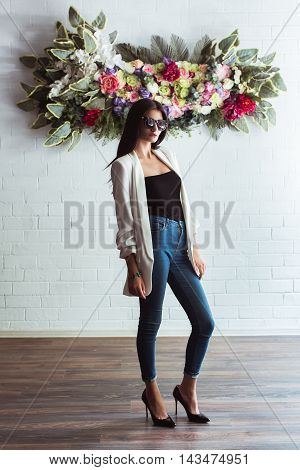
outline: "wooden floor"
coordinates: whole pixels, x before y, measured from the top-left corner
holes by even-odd
[[[146,421],[145,407],[140,398],[145,385],[141,380],[134,338],[0,338],[0,440],[2,449],[293,449],[300,448],[300,343],[298,336],[225,337],[212,337],[198,380],[198,395],[199,409],[209,416],[211,420],[207,425],[188,422],[183,406],[178,403],[179,415],[175,418],[175,404],[172,394],[173,387],[181,381],[187,337],[157,337],[157,361],[158,383],[169,413],[176,421],[177,425],[174,429],[165,429],[153,426],[151,417]]]

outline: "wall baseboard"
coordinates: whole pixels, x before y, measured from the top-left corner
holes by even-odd
[[[67,331],[60,330],[44,331],[20,331],[14,330],[10,331],[6,330],[7,331],[0,331],[0,338],[11,337],[31,337],[35,338],[44,337],[118,337],[136,337],[136,331],[101,331],[85,331],[79,334],[75,330]],[[244,330],[233,329],[231,330],[223,330],[221,335],[219,332],[214,332],[212,336],[279,336],[284,335],[291,336],[300,335],[300,329],[262,330],[261,327],[260,329]],[[184,334],[181,332],[169,330],[168,334],[160,333],[159,332],[158,337],[166,337],[177,336],[188,337],[190,333]]]

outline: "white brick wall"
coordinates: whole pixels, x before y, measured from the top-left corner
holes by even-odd
[[[260,53],[278,51],[273,65],[279,65],[289,90],[273,101],[277,114],[277,126],[266,133],[253,125],[249,135],[226,132],[219,142],[210,141],[196,159],[208,136],[206,132],[167,143],[175,147],[183,170],[194,164],[184,179],[192,201],[205,201],[204,210],[198,209],[196,214],[202,224],[204,245],[202,251],[207,270],[202,282],[216,320],[215,334],[237,334],[300,333],[300,162],[299,158],[300,46],[300,8],[292,14],[298,1],[260,0],[213,0],[209,2],[191,0],[167,2],[157,1],[113,1],[107,2],[78,1],[71,3],[91,21],[101,7],[108,16],[108,31],[119,30],[119,40],[148,46],[151,34],[159,34],[168,39],[172,31],[186,38],[190,47],[205,33],[219,40],[235,29],[239,28],[241,47],[259,47]],[[52,42],[55,20],[60,19],[66,23],[69,4],[67,0],[3,0],[5,10],[1,18],[2,66],[1,94],[0,189],[0,329],[3,335],[74,335],[135,334],[139,317],[138,299],[122,296],[126,272],[125,262],[119,259],[114,243],[116,227],[113,202],[108,184],[109,172],[102,169],[114,158],[117,142],[104,146],[98,141],[95,146],[87,134],[76,150],[69,154],[63,149],[44,149],[45,128],[34,132],[29,127],[34,115],[21,112],[14,103],[25,96],[18,82],[32,83],[30,71],[19,62],[18,56],[31,52],[29,44],[38,54]],[[164,306],[164,318],[160,331],[161,335],[189,333],[190,326],[186,316],[168,285]],[[83,244],[66,248],[64,230],[64,204],[67,200],[78,202],[83,213]],[[214,229],[219,207],[221,216],[231,200],[234,204],[227,223],[231,244],[221,234],[219,243]],[[71,232],[71,242],[76,244],[78,231],[73,225]],[[77,212],[73,207],[69,224],[76,222]]]

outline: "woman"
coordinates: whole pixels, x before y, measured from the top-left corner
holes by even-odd
[[[163,303],[167,282],[187,314],[192,326],[192,331],[187,344],[184,372],[181,384],[176,386],[173,391],[177,411],[177,400],[183,405],[190,420],[203,423],[210,421],[198,408],[196,388],[197,377],[214,328],[214,320],[200,280],[205,271],[205,265],[200,257],[197,239],[197,223],[192,214],[179,166],[174,153],[165,147],[161,149],[159,145],[166,136],[168,121],[164,108],[159,102],[145,98],[134,103],[128,113],[123,133],[119,144],[116,158],[111,163],[111,174],[118,226],[116,241],[121,257],[127,261],[127,277],[123,292],[126,295],[139,296],[140,314],[136,343],[142,378],[146,386],[142,395],[142,399],[146,406],[147,417],[149,408],[154,425],[173,427],[176,425],[167,412],[158,387],[155,362],[156,337],[161,323]]]

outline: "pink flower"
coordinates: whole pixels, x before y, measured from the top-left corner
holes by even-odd
[[[179,102],[177,96],[174,94],[173,94],[171,99],[172,103],[175,107],[179,107]]]
[[[185,112],[181,110],[181,109],[176,106],[172,106],[171,109],[170,115],[172,118],[176,118],[181,117],[184,113]]]
[[[189,76],[189,71],[188,71],[184,68],[183,67],[179,69],[180,73],[180,76],[184,78],[189,78],[190,74]]]
[[[132,93],[131,91],[129,98],[130,102],[134,102],[138,101],[139,97],[139,94],[137,92],[133,91]]]
[[[223,90],[223,100],[227,99],[230,95],[230,90]]]
[[[224,80],[225,78],[229,78],[231,74],[231,69],[228,65],[224,64],[218,64],[215,70],[215,73],[220,81]]]
[[[153,65],[147,64],[146,63],[143,67],[143,71],[146,73],[152,74],[152,75],[154,74],[154,70],[152,66]]]
[[[102,73],[99,78],[98,80],[100,83],[102,93],[108,94],[117,91],[119,87],[119,83],[118,79],[115,75]]]
[[[204,104],[208,102],[212,95],[216,90],[213,83],[211,82],[206,82],[204,86],[205,88],[201,96],[202,98],[201,104]]]

